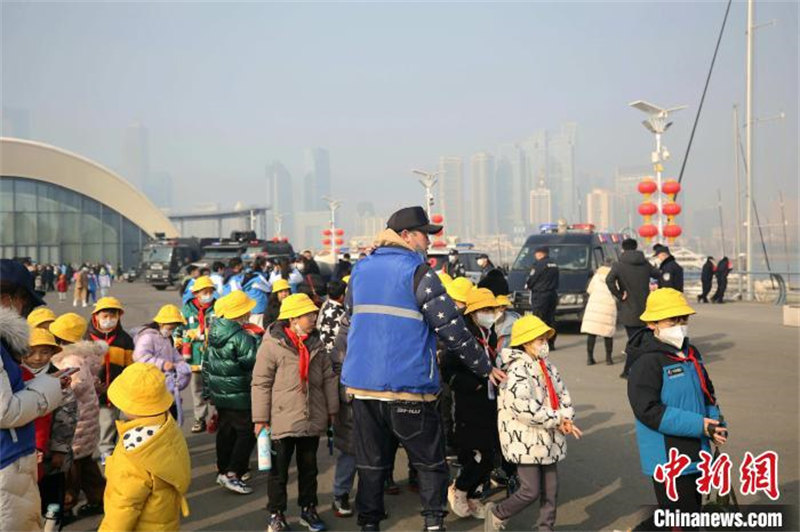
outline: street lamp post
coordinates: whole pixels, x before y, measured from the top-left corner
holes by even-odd
[[[432,213],[432,208],[434,204],[434,200],[433,189],[438,182],[438,177],[441,172],[428,172],[416,169],[411,172],[424,177],[418,180],[426,190],[426,211],[429,219],[431,219]]]
[[[331,251],[334,265],[337,261],[336,232],[336,223],[335,212],[341,206],[341,201],[340,201],[328,196],[321,198],[327,202],[330,212],[330,221],[329,221],[331,233]]]

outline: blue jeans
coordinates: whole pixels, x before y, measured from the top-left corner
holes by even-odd
[[[356,469],[356,459],[355,455],[348,454],[340,451],[336,463],[335,469],[334,488],[333,492],[335,497],[339,497],[348,494],[352,491]]]

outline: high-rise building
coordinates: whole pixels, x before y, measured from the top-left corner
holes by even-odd
[[[461,157],[444,157],[439,157],[438,198],[438,206],[434,204],[434,211],[441,213],[444,218],[445,234],[463,236],[465,231],[464,218],[464,207],[465,203],[464,188],[463,161]]]
[[[628,228],[635,233],[636,229],[641,225],[642,219],[638,212],[638,206],[645,199],[638,191],[638,183],[648,176],[652,176],[652,168],[647,166],[636,166],[632,167],[627,167],[617,168],[615,178],[615,208],[616,214],[615,219],[618,229]]]
[[[567,219],[571,223],[577,222],[580,215],[577,208],[577,197],[575,185],[575,148],[577,127],[576,123],[568,123],[563,125],[559,133],[548,135],[547,150],[548,154],[547,173],[547,185],[552,191],[556,217]]]
[[[538,187],[532,190],[529,195],[530,201],[530,205],[529,209],[530,213],[529,223],[536,231],[541,224],[554,222],[552,204],[552,195],[550,190],[544,186],[542,181]]]
[[[471,213],[471,237],[493,234],[497,233],[496,190],[494,185],[495,169],[495,159],[490,153],[480,152],[470,158],[472,184]]]
[[[266,166],[267,196],[267,201],[271,209],[272,219],[268,221],[268,234],[263,237],[277,236],[278,227],[275,218],[276,214],[281,216],[280,236],[294,237],[293,228],[293,212],[294,208],[292,183],[290,174],[286,167],[278,161],[274,161]]]
[[[324,248],[323,241],[324,238],[332,238],[323,236],[322,231],[329,228],[330,214],[326,209],[321,211],[308,211],[295,213],[294,227],[295,229],[295,235],[292,241],[294,248],[298,251],[304,249],[311,249],[316,251]]]
[[[141,190],[148,180],[150,171],[149,158],[149,146],[148,131],[144,126],[137,122],[132,124],[126,128],[125,135],[125,177],[135,186]]]
[[[153,172],[149,174],[143,185],[142,190],[147,197],[158,207],[164,209],[171,209],[173,206],[173,182],[171,174],[167,172],[162,171],[160,172]]]
[[[305,174],[303,184],[303,206],[305,210],[312,211],[325,209],[327,206],[325,202],[322,198],[331,194],[331,179],[329,153],[326,149],[320,148],[309,148],[305,150]]]
[[[530,186],[527,172],[526,155],[524,150],[520,144],[512,143],[498,146],[497,161],[495,175],[496,179],[497,213],[498,229],[501,233],[510,234],[514,233],[514,228],[524,224],[527,219]]]
[[[586,196],[587,222],[594,224],[597,231],[614,231],[620,229],[615,226],[614,211],[614,199],[612,191],[603,189],[595,188]]]

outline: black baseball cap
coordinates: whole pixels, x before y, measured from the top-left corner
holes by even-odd
[[[421,206],[414,206],[401,209],[392,214],[387,223],[387,227],[398,233],[404,230],[414,230],[424,232],[430,234],[435,234],[443,230],[441,225],[431,224],[426,212]]]
[[[670,253],[669,247],[661,244],[655,244],[653,248],[653,252],[654,256],[659,254],[660,253]]]
[[[34,291],[34,282],[33,277],[26,267],[21,263],[15,260],[9,259],[0,259],[0,281],[23,288],[27,292],[33,307],[44,305],[45,303],[41,296]]]
[[[541,252],[547,254],[549,254],[549,247],[547,246],[539,246],[535,248],[534,252]]]

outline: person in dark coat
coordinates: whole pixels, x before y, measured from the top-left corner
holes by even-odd
[[[713,295],[711,301],[715,303],[724,303],[724,297],[727,286],[727,278],[732,268],[729,260],[727,257],[723,257],[718,264],[716,270],[715,274],[717,281],[717,289]]]
[[[555,329],[555,313],[558,301],[557,289],[559,284],[559,269],[557,264],[549,259],[549,247],[542,246],[535,249],[534,254],[536,260],[533,265],[525,287],[531,291],[531,312],[538,317],[550,327]],[[550,350],[554,350],[557,333],[548,340]]]
[[[338,262],[335,267],[332,273],[331,277],[331,281],[340,281],[351,273],[352,269],[351,257],[349,253],[345,253],[342,257]]]
[[[715,265],[713,257],[709,256],[703,265],[701,273],[702,293],[697,298],[698,302],[708,303],[709,301],[707,296],[710,293],[715,272]]]
[[[613,264],[606,278],[606,283],[611,293],[620,303],[618,322],[624,326],[629,340],[640,328],[646,325],[638,318],[644,311],[649,293],[650,279],[659,277],[659,270],[653,267],[646,259],[642,251],[637,250],[637,242],[633,239],[625,239],[622,243],[623,252],[620,256],[619,261]],[[633,360],[628,356],[621,377],[626,378]]]
[[[506,295],[510,294],[509,286],[506,277],[501,270],[497,268],[493,268],[483,276],[477,285],[480,288],[487,288],[492,291],[496,295]]]
[[[683,293],[684,285],[684,273],[682,268],[671,254],[668,246],[657,244],[653,247],[654,255],[659,262],[658,288],[672,288]]]
[[[448,261],[443,266],[441,270],[449,275],[454,279],[461,277],[466,277],[466,269],[464,265],[460,260],[459,255],[459,251],[456,249],[450,249],[448,256]]]

